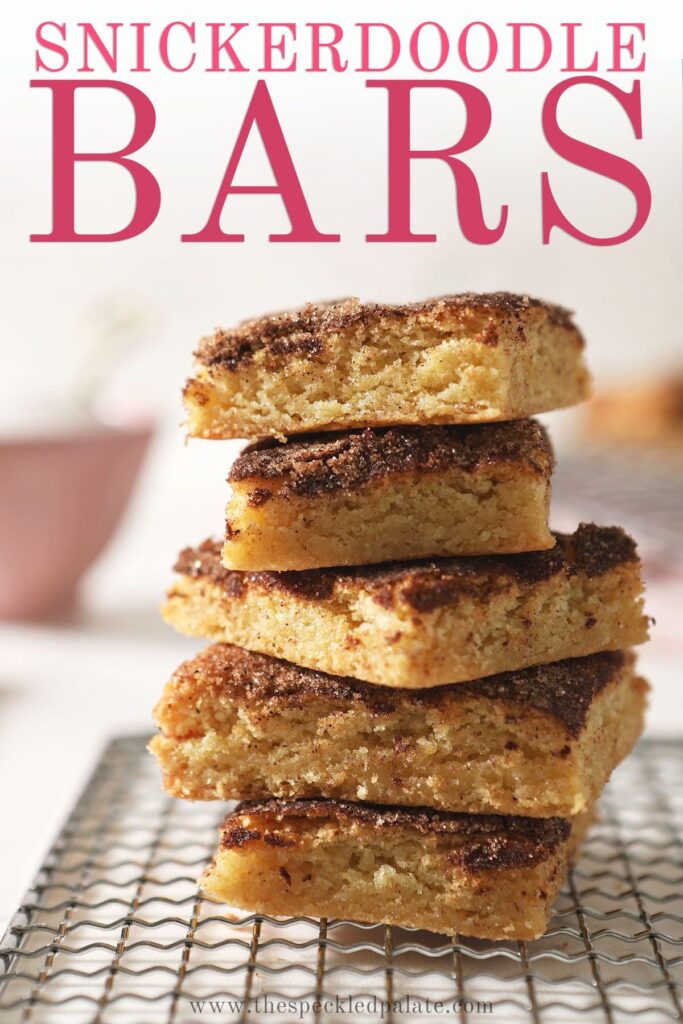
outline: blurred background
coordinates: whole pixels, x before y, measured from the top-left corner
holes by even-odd
[[[471,80],[487,93],[494,113],[490,134],[468,160],[478,175],[489,223],[496,222],[501,203],[509,204],[508,229],[499,244],[475,247],[462,240],[455,217],[452,177],[442,164],[423,161],[413,171],[413,228],[438,233],[437,244],[369,245],[364,235],[386,228],[386,95],[365,87],[362,74],[266,75],[317,227],[343,235],[339,245],[274,245],[266,237],[289,226],[277,197],[230,198],[223,221],[247,236],[244,245],[180,244],[180,236],[205,224],[257,75],[128,75],[127,80],[146,91],[157,108],[157,131],[141,156],[161,183],[163,202],[157,223],[139,238],[121,244],[30,244],[28,235],[50,227],[50,96],[46,89],[31,89],[35,24],[56,17],[52,6],[38,0],[13,15],[14,31],[3,34],[0,73],[7,98],[0,212],[2,219],[3,321],[0,385],[0,784],[0,795],[14,838],[0,882],[0,920],[9,914],[109,734],[150,729],[150,708],[177,662],[200,646],[163,626],[157,612],[178,549],[221,531],[233,442],[184,442],[180,393],[197,339],[214,326],[314,299],[356,295],[365,300],[408,301],[450,291],[510,289],[555,300],[575,310],[587,342],[599,400],[586,410],[547,416],[560,459],[555,490],[554,525],[571,528],[580,518],[623,523],[638,537],[646,562],[650,612],[658,620],[641,665],[656,686],[649,728],[663,733],[683,731],[680,670],[683,648],[677,616],[683,601],[683,372],[681,276],[681,88],[678,36],[665,4],[648,6],[642,142],[634,140],[626,117],[605,92],[579,88],[564,98],[560,118],[565,131],[636,162],[649,179],[654,201],[647,226],[631,243],[593,248],[556,233],[548,247],[541,244],[540,174],[549,170],[556,196],[573,222],[596,234],[618,234],[632,221],[634,200],[626,189],[565,163],[551,152],[541,133],[541,104],[559,78],[560,54],[539,74],[506,75],[504,62],[478,77],[448,64],[442,76]],[[483,1],[468,17],[441,0],[430,0],[418,17],[380,0],[371,5],[334,0],[323,15],[349,29],[357,20],[385,20],[409,30],[421,19],[461,26],[475,16],[504,32],[507,4]],[[128,219],[130,181],[117,167],[94,165],[78,170],[78,229],[114,230]],[[79,96],[76,140],[83,149],[113,149],[131,135],[130,107],[121,96]],[[456,97],[432,90],[414,103],[414,145],[445,146],[462,132],[463,112]],[[642,21],[643,6],[622,2],[572,4],[572,20],[585,22],[586,58],[609,39],[607,21]],[[164,5],[163,23],[190,17],[200,22],[227,18],[224,7],[205,0],[188,9],[176,0]],[[275,1],[258,4],[258,20],[321,20],[320,5],[301,0],[287,17]],[[271,174],[257,138],[247,146],[238,180],[268,182]],[[138,4],[106,0],[97,7],[97,22],[139,20]],[[560,28],[544,3],[516,4],[514,18]],[[58,21],[93,19],[91,4],[62,2]],[[256,19],[252,8],[232,8],[233,21]],[[393,76],[416,77],[415,69],[402,59]],[[616,75],[616,85],[630,89],[632,76]]]

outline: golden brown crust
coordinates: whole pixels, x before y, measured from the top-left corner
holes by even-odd
[[[285,661],[226,644],[214,644],[193,659],[183,663],[174,674],[172,686],[189,687],[194,700],[228,697],[235,704],[276,714],[286,707],[304,707],[316,698],[345,705],[350,712],[353,708],[370,709],[373,714],[389,714],[405,703],[441,707],[454,700],[476,699],[519,706],[548,714],[560,721],[572,737],[578,737],[586,723],[594,701],[609,684],[619,678],[628,657],[622,652],[606,652],[501,674],[470,682],[406,691],[300,667]],[[164,700],[156,713],[159,724],[164,727]]]
[[[268,829],[289,819],[322,820],[336,824],[342,829],[350,823],[357,823],[381,833],[393,829],[407,829],[423,835],[453,836],[463,841],[449,855],[450,862],[466,871],[477,873],[492,870],[532,867],[551,857],[559,845],[566,842],[571,832],[571,821],[563,818],[532,818],[517,816],[477,815],[438,811],[427,808],[396,808],[343,801],[311,798],[313,799],[248,801],[242,803],[226,817],[222,827],[221,849],[242,848],[252,841],[263,841],[268,845],[289,845],[296,842]]]
[[[546,430],[534,420],[523,420],[517,422],[471,426],[437,426],[388,428],[302,436],[283,444],[267,440],[250,446],[235,460],[228,479],[230,483],[277,480],[279,497],[296,496],[314,497],[324,493],[354,490],[370,482],[411,472],[425,474],[457,469],[473,473],[478,467],[509,464],[524,465],[531,473],[548,478],[552,470],[553,456]],[[260,505],[272,495],[268,488],[258,487],[249,502]]]
[[[401,305],[365,304],[354,298],[327,303],[310,303],[297,310],[282,312],[244,322],[232,330],[218,330],[212,335],[202,340],[196,355],[199,361],[207,366],[219,365],[232,372],[252,359],[255,352],[263,351],[268,361],[280,367],[290,358],[324,359],[326,336],[362,324],[379,325],[416,318],[445,333],[454,318],[459,321],[473,313],[489,315],[492,319],[478,339],[482,344],[497,345],[498,337],[495,321],[503,319],[508,322],[507,337],[524,340],[523,323],[525,315],[532,309],[540,310],[556,326],[574,331],[582,342],[569,311],[559,306],[526,296],[503,292],[477,294],[470,292]]]
[[[225,569],[221,562],[221,542],[208,540],[197,548],[187,548],[182,551],[174,567],[177,572],[194,579],[208,579],[221,587],[228,596],[240,598],[250,586],[268,590],[281,590],[305,601],[323,601],[331,597],[337,585],[355,585],[367,590],[378,604],[391,608],[398,601],[422,613],[456,604],[461,597],[485,597],[506,589],[512,584],[533,584],[542,582],[560,573],[570,576],[580,572],[591,578],[603,575],[619,565],[639,562],[635,543],[620,527],[600,527],[593,524],[581,524],[573,535],[556,534],[556,547],[547,550],[504,556],[464,557],[357,567],[353,569],[323,569],[277,572],[245,572]]]

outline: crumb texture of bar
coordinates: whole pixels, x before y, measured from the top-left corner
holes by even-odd
[[[240,805],[224,822],[218,852],[201,880],[208,894],[238,908],[274,915],[311,915],[422,928],[435,932],[495,939],[534,939],[543,934],[569,858],[587,826],[587,817],[538,819],[498,816],[454,815],[422,809],[399,809],[324,800],[268,801]]]
[[[589,376],[583,360],[583,338],[565,309],[525,296],[502,293],[481,294],[465,293],[407,305],[372,305],[351,299],[325,304],[310,304],[300,309],[249,321],[232,330],[218,330],[202,340],[197,351],[195,376],[187,382],[184,393],[190,435],[212,438],[283,436],[305,432],[405,424],[473,423],[520,419],[545,411],[574,404],[589,396]]]
[[[545,430],[532,419],[512,423],[471,426],[405,427],[312,435],[291,439],[286,443],[262,442],[246,449],[236,460],[228,477],[233,492],[228,506],[223,564],[237,570],[295,570],[441,556],[510,553],[549,548],[554,542],[548,528],[552,452]]]
[[[235,645],[284,659],[306,667],[389,686],[417,688],[461,682],[521,668],[609,650],[623,650],[647,640],[648,620],[644,613],[639,559],[632,539],[619,528],[583,524],[571,535],[556,534],[556,545],[548,550],[505,556],[464,557],[342,569],[321,569],[298,572],[238,572],[221,565],[221,544],[213,541],[182,552],[176,566],[178,574],[162,610],[165,620],[185,633]]]
[[[398,690],[324,674],[227,645],[214,645],[180,667],[166,687],[154,715],[161,732],[150,742],[170,795],[188,799],[222,799],[319,797],[393,805],[428,806],[448,811],[524,815],[534,817],[571,816],[583,811],[595,800],[614,768],[628,753],[642,730],[647,684],[635,675],[633,654],[604,653],[451,686],[422,690]]]

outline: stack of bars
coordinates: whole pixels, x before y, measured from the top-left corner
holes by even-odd
[[[532,939],[543,934],[564,873],[590,822],[594,803],[614,767],[628,754],[642,730],[647,684],[636,673],[631,647],[648,638],[636,544],[619,528],[582,524],[569,536],[547,529],[553,456],[545,431],[530,415],[579,402],[589,390],[582,340],[567,311],[527,297],[498,294],[454,296],[407,306],[363,305],[354,300],[311,306],[219,331],[201,343],[196,374],[184,390],[191,436],[257,439],[233,463],[225,539],[181,552],[163,616],[181,632],[209,639],[213,644],[175,672],[155,711],[159,734],[151,741],[169,793],[184,799],[243,801],[224,819],[218,852],[202,879],[206,892],[234,907],[270,914],[333,917],[496,939]]]

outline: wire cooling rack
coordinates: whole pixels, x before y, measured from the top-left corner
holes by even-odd
[[[173,801],[162,793],[155,764],[146,752],[143,736],[112,741],[11,924],[0,951],[0,1017],[6,1022],[187,1022],[196,1020],[335,1021],[532,1021],[547,1024],[576,1024],[577,1020],[654,1024],[681,1019],[683,998],[683,743],[644,741],[615,774],[601,801],[599,818],[559,898],[548,934],[534,943],[492,943],[340,921],[286,920],[234,913],[200,895],[195,880],[213,850],[222,807]]]

